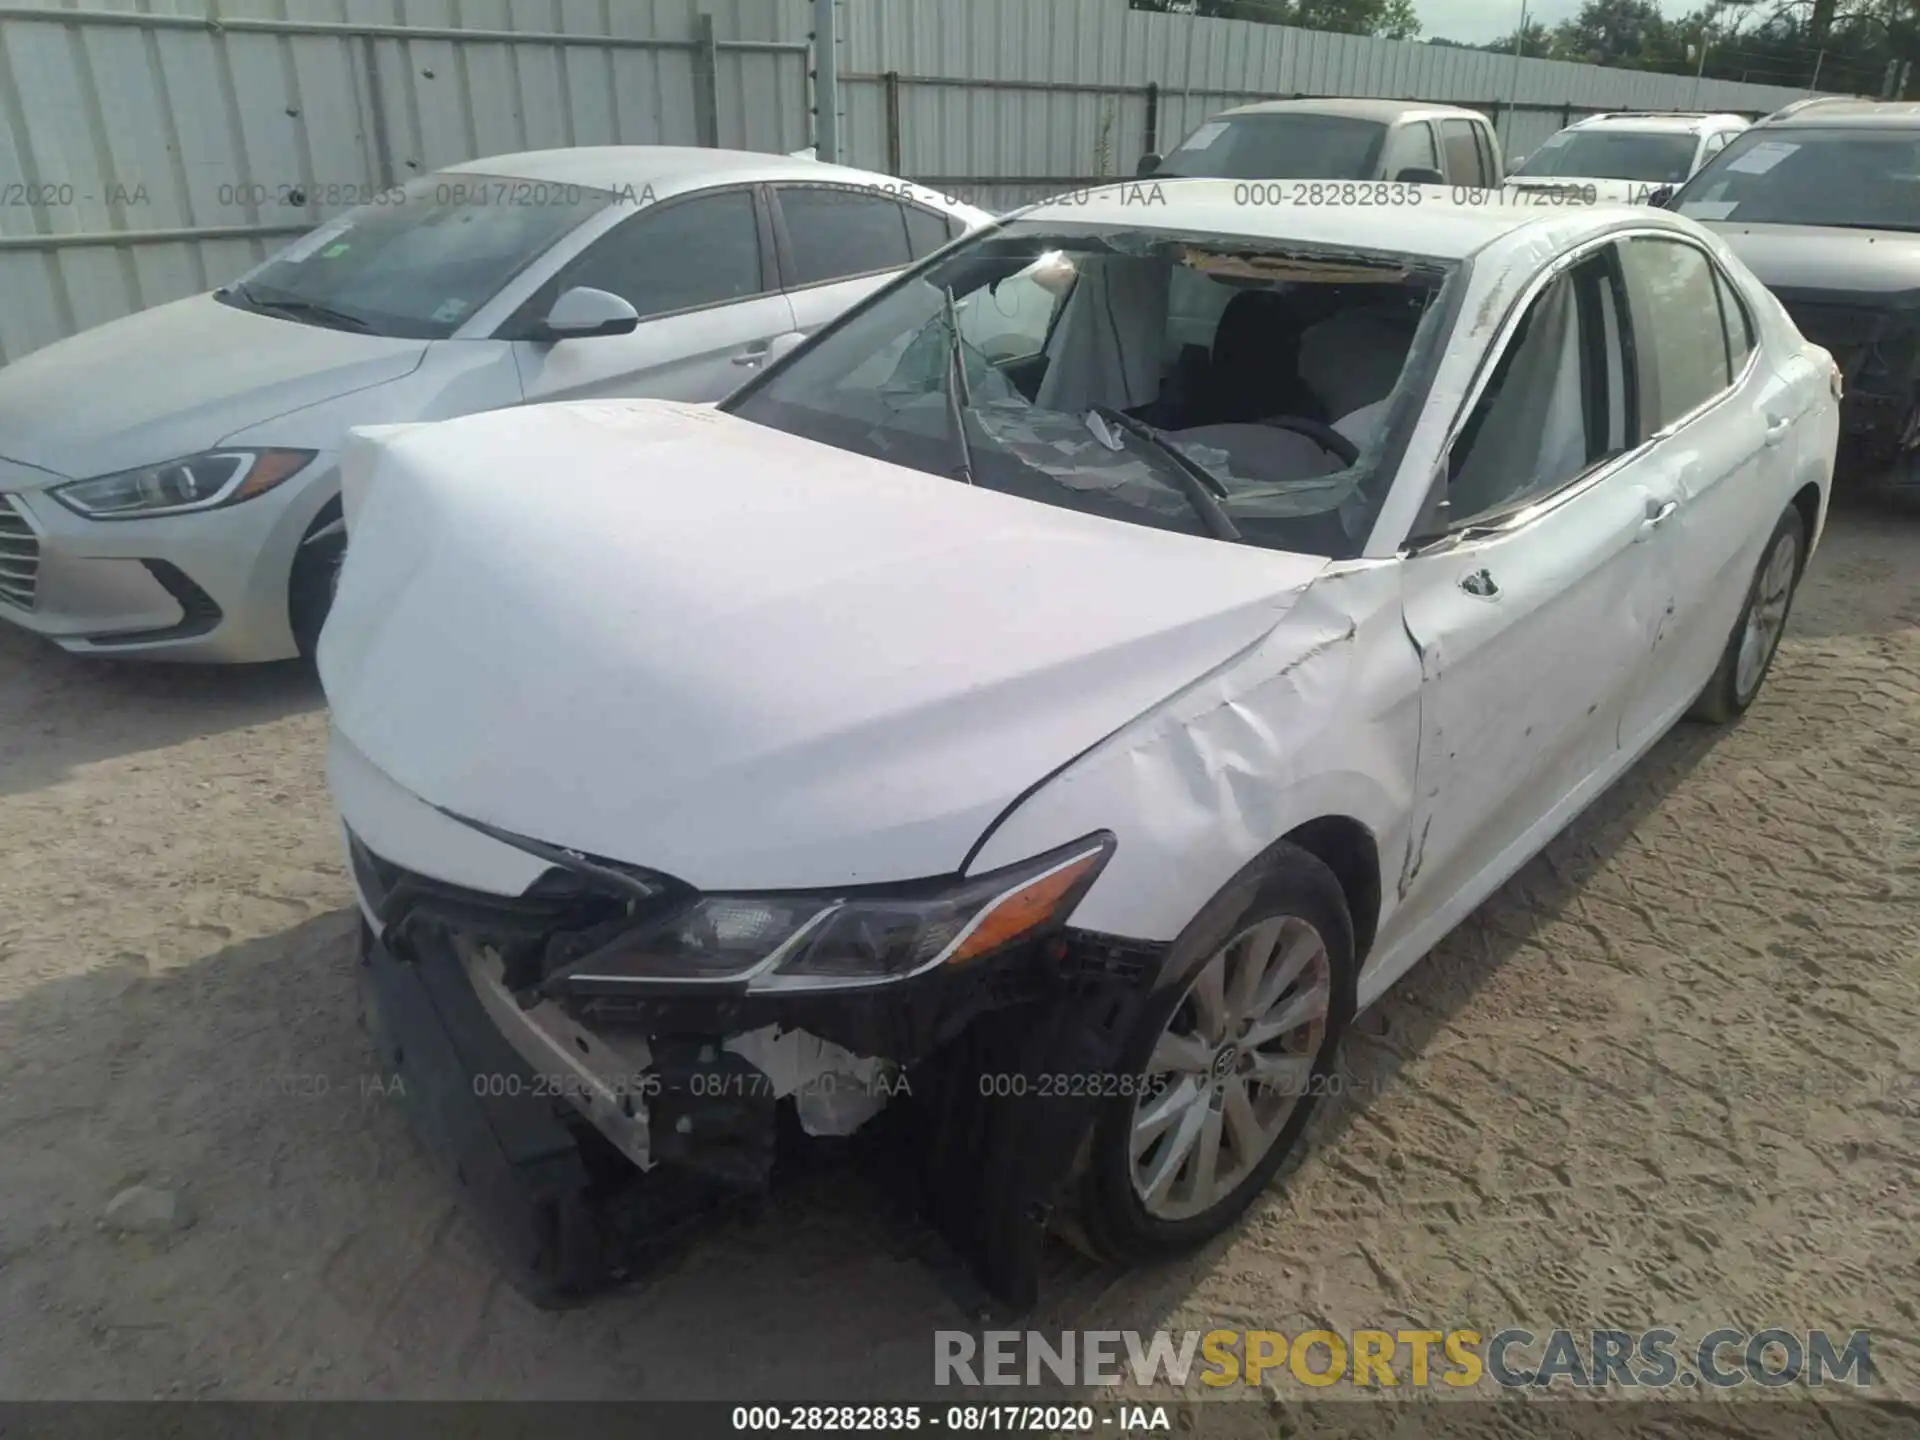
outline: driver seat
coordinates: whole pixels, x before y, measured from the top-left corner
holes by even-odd
[[[1241,290],[1223,308],[1211,345],[1210,394],[1202,407],[1207,423],[1251,423],[1278,414],[1325,420],[1323,407],[1300,374],[1301,317],[1287,297],[1273,289]]]

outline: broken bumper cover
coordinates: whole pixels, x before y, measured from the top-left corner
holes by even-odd
[[[1136,1006],[1157,974],[1163,949],[1059,928],[961,967],[941,966],[877,986],[752,994],[743,986],[655,983],[642,994],[541,994],[522,971],[525,939],[560,902],[536,897],[526,903],[465,894],[395,871],[353,844],[355,876],[383,929],[363,933],[363,959],[374,1040],[423,1143],[442,1159],[518,1286],[540,1303],[564,1303],[634,1273],[720,1206],[762,1194],[773,1176],[777,1115],[789,1103],[804,1134],[847,1134],[886,1112],[869,1130],[903,1198],[929,1219],[998,1301],[1022,1309],[1036,1300],[1042,1238],[1090,1128],[1101,1087],[1048,1085],[1052,1077],[1110,1072]]]

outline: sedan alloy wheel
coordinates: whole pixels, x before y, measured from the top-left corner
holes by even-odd
[[[1199,1215],[1226,1200],[1269,1152],[1308,1088],[1327,1032],[1332,996],[1331,964],[1325,940],[1310,923],[1293,915],[1267,917],[1237,934],[1200,969],[1155,1044],[1146,1072],[1155,1081],[1136,1103],[1132,1133],[1132,1184],[1145,1211],[1158,1220],[1177,1221]]]

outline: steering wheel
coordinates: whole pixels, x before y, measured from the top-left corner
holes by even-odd
[[[1330,425],[1306,417],[1281,415],[1264,418],[1260,423],[1300,434],[1310,439],[1340,460],[1345,467],[1356,463],[1360,453],[1357,445]]]

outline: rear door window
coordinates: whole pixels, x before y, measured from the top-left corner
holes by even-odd
[[[1666,428],[1729,389],[1733,371],[1718,282],[1712,264],[1703,251],[1683,241],[1650,236],[1634,236],[1618,245],[1631,309],[1643,423],[1649,434]],[[1738,335],[1743,359],[1747,341],[1744,329]]]
[[[1392,180],[1408,168],[1428,169],[1444,174],[1430,123],[1423,121],[1413,121],[1399,126],[1393,132],[1382,169],[1386,178]]]
[[[1455,185],[1485,186],[1488,182],[1481,168],[1480,153],[1473,124],[1466,120],[1447,119],[1440,122],[1442,144],[1445,154],[1448,179]]]
[[[859,191],[819,186],[778,186],[776,192],[795,273],[788,278],[791,284],[807,285],[903,267],[913,258],[904,206],[891,198]]]
[[[912,254],[915,259],[921,258],[944,246],[951,238],[948,216],[907,203],[903,208]]]

